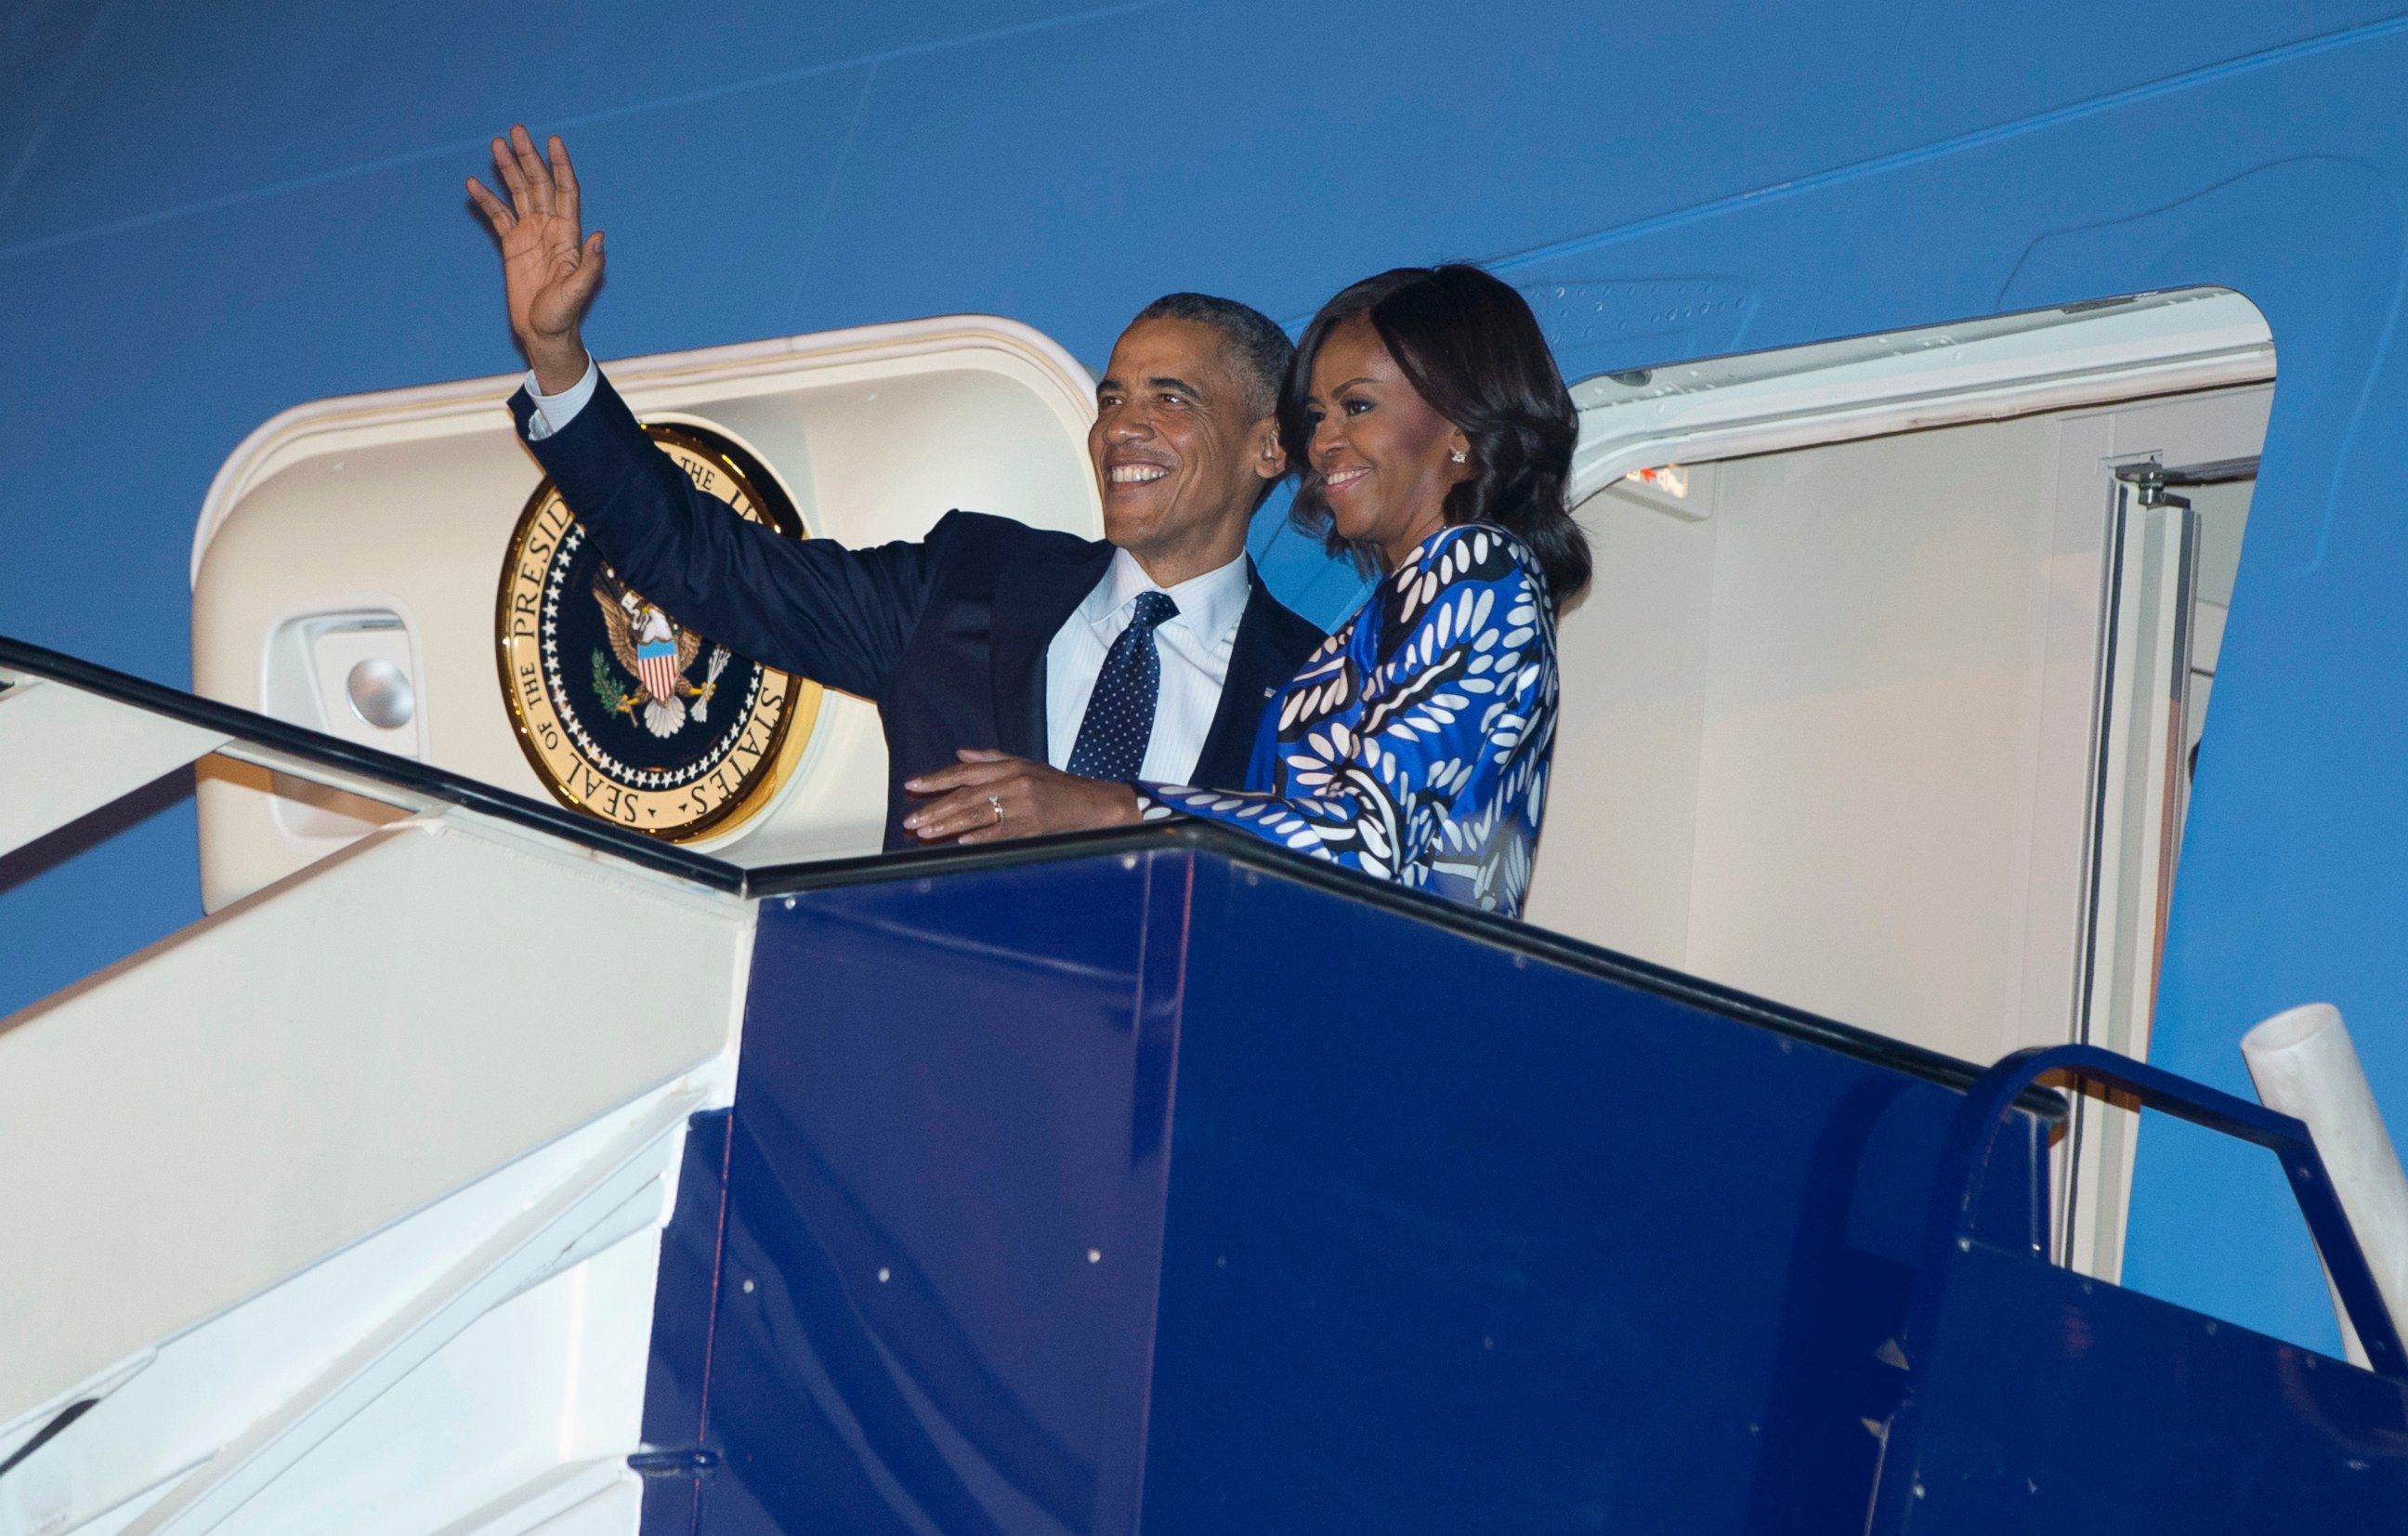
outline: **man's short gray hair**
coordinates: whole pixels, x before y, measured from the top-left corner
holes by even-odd
[[[1129,323],[1156,320],[1176,320],[1210,325],[1221,334],[1231,370],[1245,389],[1250,406],[1256,417],[1273,415],[1295,348],[1285,333],[1266,315],[1245,304],[1213,295],[1182,292],[1165,295],[1147,305]]]

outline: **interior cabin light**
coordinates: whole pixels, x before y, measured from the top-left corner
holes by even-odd
[[[1632,470],[1625,476],[1626,481],[1656,490],[1676,500],[1685,500],[1688,493],[1688,474],[1683,467],[1675,464]]]

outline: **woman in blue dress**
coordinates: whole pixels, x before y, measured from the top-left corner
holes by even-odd
[[[1383,576],[1370,596],[1268,705],[1243,793],[1150,783],[1109,787],[982,753],[911,786],[955,793],[912,819],[935,835],[968,828],[964,842],[1182,813],[1222,823],[1297,852],[1511,916],[1522,911],[1544,805],[1557,707],[1555,617],[1588,584],[1590,553],[1564,501],[1577,433],[1576,412],[1531,309],[1509,285],[1472,266],[1396,269],[1352,285],[1326,303],[1303,333],[1280,406],[1281,437],[1299,481],[1292,516],[1298,525]],[[1010,821],[996,792],[1006,770],[1017,778]],[[978,826],[983,797],[996,825]]]
[[[1375,561],[1384,579],[1268,707],[1244,794],[1140,784],[1145,814],[1183,813],[1245,829],[1292,850],[1512,916],[1522,910],[1543,811],[1558,701],[1555,618],[1589,581],[1589,551],[1564,501],[1577,431],[1576,413],[1532,312],[1512,287],[1473,266],[1392,270],[1351,286],[1327,303],[1303,334],[1282,405],[1282,435],[1300,479],[1292,517],[1339,552]]]

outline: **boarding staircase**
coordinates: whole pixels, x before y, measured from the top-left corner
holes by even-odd
[[[744,870],[436,768],[0,640],[0,854],[210,755],[391,807],[398,819],[0,1026],[0,1533],[515,1532],[1859,1531],[2386,1529],[2408,1505],[2408,1371],[2357,1246],[2297,1121],[2081,1047],[1975,1067],[1189,825],[903,856]],[[2046,1251],[2048,1141],[2068,1072],[2272,1150],[2283,1161],[2373,1368],[2365,1371],[2056,1267]]]

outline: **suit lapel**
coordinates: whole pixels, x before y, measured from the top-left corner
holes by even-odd
[[[993,602],[992,683],[998,750],[1041,763],[1048,759],[1046,659],[1051,640],[1108,569],[1114,551],[1109,543],[1096,542],[1069,562],[1030,557],[1010,561],[998,576]]]
[[[1235,639],[1219,705],[1194,773],[1200,788],[1242,789],[1264,709],[1294,670],[1274,643],[1266,617],[1273,601],[1258,578],[1250,570],[1250,596]]]

